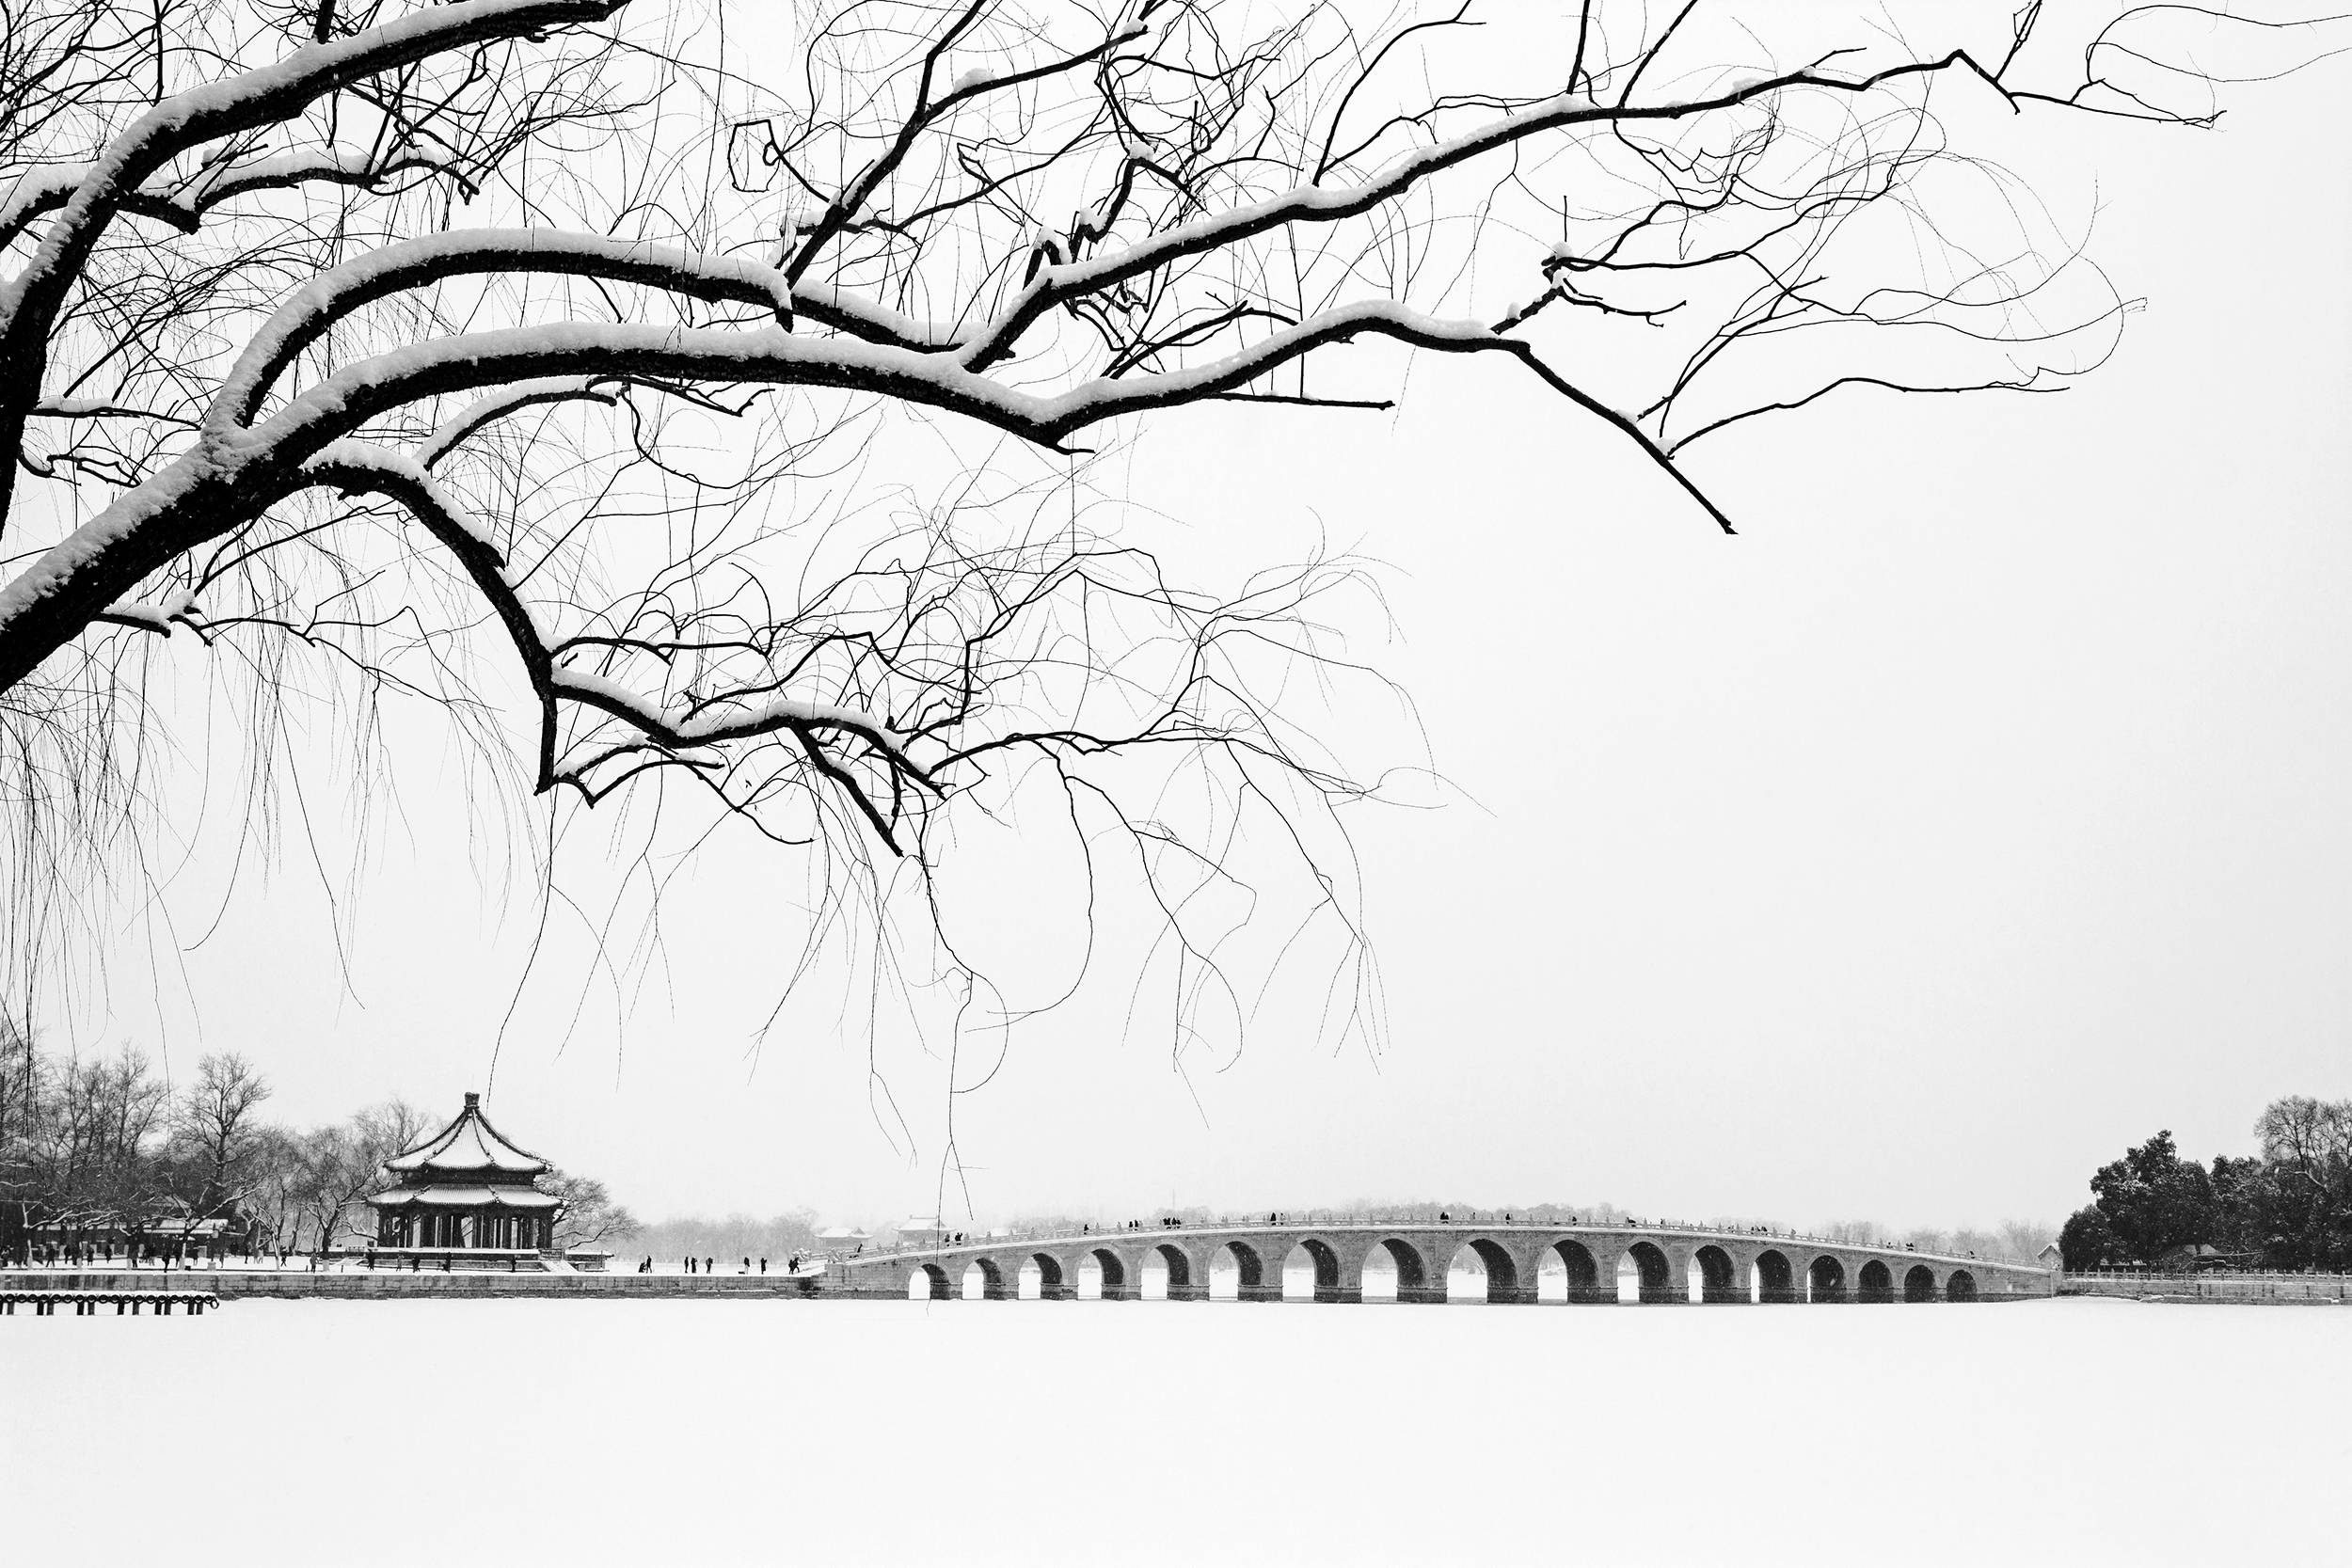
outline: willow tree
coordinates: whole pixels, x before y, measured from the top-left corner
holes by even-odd
[[[414,699],[511,758],[521,789],[575,813],[652,794],[757,828],[847,909],[927,911],[959,803],[1011,788],[1053,790],[1089,847],[1109,836],[1166,915],[1181,1005],[1216,984],[1218,934],[1193,924],[1202,888],[1244,882],[1257,855],[1300,854],[1356,964],[1351,880],[1309,829],[1365,788],[1280,694],[1340,656],[1313,605],[1345,572],[1280,562],[1228,592],[1197,590],[1077,502],[1090,449],[1148,436],[1152,410],[1247,399],[1280,420],[1377,417],[1409,351],[1491,361],[1494,395],[1546,400],[1664,476],[1660,526],[1733,530],[1736,477],[1691,466],[1712,435],[1800,409],[1791,442],[1831,436],[1838,401],[1899,391],[2052,390],[2109,351],[2123,303],[1974,138],[2035,115],[2209,124],[2212,43],[2311,45],[2175,7],[2137,7],[2065,36],[2042,12],[1933,5],[1898,27],[1883,8],[1610,5],[1439,9],[1159,0],[806,3],[786,27],[669,0],[0,0],[0,807],[8,816],[6,946],[21,978],[74,943],[102,873],[146,876],[176,806],[150,785],[179,700],[233,688],[262,800],[297,763],[287,704],[332,693],[371,738],[377,705]],[[910,455],[915,425],[968,470],[950,487]],[[1161,809],[1181,774],[1204,811]]]

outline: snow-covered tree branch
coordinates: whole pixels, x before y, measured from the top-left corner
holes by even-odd
[[[1840,400],[1877,391],[2058,390],[2110,352],[2127,305],[2012,171],[1969,146],[2025,117],[2099,112],[2184,127],[2211,123],[2215,82],[2276,75],[2326,52],[2325,37],[2164,5],[2112,11],[2067,38],[2040,7],[1931,5],[1890,24],[1881,8],[1245,8],[1211,0],[860,0],[803,7],[747,69],[721,14],[672,0],[0,4],[0,761],[17,843],[10,961],[71,937],[55,897],[156,820],[137,759],[168,716],[148,696],[154,660],[234,662],[261,716],[306,683],[437,702],[479,736],[502,734],[519,671],[530,788],[586,806],[676,778],[723,816],[849,868],[877,904],[904,861],[926,887],[955,801],[1043,776],[1084,832],[1108,826],[1130,845],[1195,980],[1217,972],[1216,940],[1188,925],[1194,891],[1239,875],[1221,849],[1234,813],[1269,812],[1362,961],[1347,876],[1299,832],[1301,819],[1367,792],[1275,696],[1297,670],[1347,667],[1314,606],[1350,575],[1311,562],[1215,594],[1182,587],[1154,558],[1075,519],[1083,457],[1156,410],[1238,398],[1334,419],[1389,405],[1404,350],[1502,357],[1512,385],[1604,428],[1673,482],[1658,526],[1733,529],[1739,487],[1701,463],[1707,436],[1780,413],[1802,442]],[[918,420],[968,455],[969,475],[910,498],[903,430]],[[1180,768],[1200,769],[1229,819],[1175,827],[1149,802]]]

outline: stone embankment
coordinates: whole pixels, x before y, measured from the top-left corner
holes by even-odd
[[[640,1275],[636,1274],[343,1271],[314,1272],[233,1269],[183,1271],[58,1269],[0,1272],[0,1290],[208,1292],[225,1302],[244,1298],[383,1300],[429,1298],[584,1297],[608,1299],[748,1297],[796,1298],[817,1294],[819,1276],[784,1275]]]
[[[2142,1271],[2105,1271],[2092,1273],[2071,1273],[2061,1276],[2060,1295],[2100,1295],[2162,1302],[2265,1304],[2352,1304],[2352,1274],[2257,1274],[2253,1273],[2159,1274]]]

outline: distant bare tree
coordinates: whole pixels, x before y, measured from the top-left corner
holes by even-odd
[[[2327,1101],[2305,1096],[2289,1096],[2268,1104],[2254,1125],[2273,1188],[2280,1196],[2280,1229],[2295,1237],[2294,1254],[2305,1266],[2342,1266],[2352,1261],[2352,1100]]]
[[[49,1218],[71,1232],[119,1224],[138,1237],[151,1217],[172,1198],[170,1184],[153,1155],[169,1111],[167,1085],[151,1075],[147,1057],[125,1047],[112,1059],[72,1060],[58,1073],[37,1149],[39,1180],[52,1209]]]
[[[244,1205],[248,1217],[248,1248],[261,1254],[299,1245],[307,1177],[305,1138],[282,1127],[269,1124],[257,1132],[250,1158],[255,1174]]]
[[[6,1194],[11,1181],[20,1180],[29,1164],[41,1092],[43,1061],[33,1031],[7,1010],[0,1010],[0,1195]]]
[[[2324,1101],[2306,1096],[2287,1096],[2267,1105],[2253,1128],[2265,1159],[2289,1166],[2303,1180],[2323,1183],[2330,1175],[2352,1169],[2352,1101]]]
[[[555,1211],[554,1240],[558,1249],[589,1247],[605,1241],[624,1240],[638,1234],[644,1228],[628,1209],[613,1201],[604,1183],[596,1179],[570,1174],[558,1168],[549,1170],[538,1184],[540,1190],[558,1197],[561,1206]]]
[[[351,1122],[361,1154],[372,1156],[377,1167],[418,1146],[436,1127],[435,1120],[420,1108],[397,1097],[358,1112]]]
[[[1250,856],[1294,851],[1341,941],[1339,1017],[1360,1024],[1372,1002],[1346,867],[1315,823],[1368,787],[1302,730],[1297,674],[1341,668],[1316,604],[1343,577],[1312,563],[1202,593],[1078,517],[1079,460],[1133,415],[1220,400],[1332,409],[1387,408],[1400,349],[1482,358],[1650,463],[1690,518],[1729,529],[1732,515],[1683,465],[1718,433],[1860,391],[2053,390],[2106,354],[2124,306],[2012,176],[1963,148],[1983,117],[2073,112],[2207,124],[2215,14],[2167,5],[2110,10],[2069,33],[2039,5],[1926,6],[1898,27],[1876,6],[1469,8],[1253,7],[1205,0],[847,0],[796,8],[799,58],[721,69],[718,27],[690,5],[644,0],[459,0],[452,4],[0,0],[0,772],[15,854],[2,930],[19,974],[82,939],[58,893],[136,859],[165,804],[146,793],[174,702],[211,686],[242,703],[262,832],[302,701],[343,702],[364,777],[379,768],[381,698],[419,697],[497,754],[511,698],[526,714],[519,784],[552,801],[691,800],[807,857],[818,934],[903,907],[925,927],[960,800],[993,812],[1034,781],[1082,841],[1113,843],[1157,903],[1178,1012],[1229,1001],[1227,934],[1251,915]],[[913,447],[940,439],[972,477],[942,497]],[[978,989],[950,941],[938,972]]]
[[[0,1008],[0,1261],[21,1259],[29,1242],[29,1227],[34,1222],[34,1204],[39,1195],[36,1144],[44,1064],[33,1032],[8,1010]]]
[[[252,1162],[265,1131],[254,1112],[272,1091],[266,1080],[250,1061],[236,1053],[208,1054],[200,1059],[196,1082],[182,1095],[174,1112],[174,1135],[194,1164],[199,1184],[192,1201],[199,1217],[211,1217],[243,1201],[257,1172]]]
[[[765,1257],[779,1262],[797,1252],[816,1251],[816,1213],[805,1210],[797,1210],[763,1218],[736,1212],[718,1219],[680,1216],[642,1224],[631,1239],[638,1249],[661,1259],[684,1257]]]
[[[2035,1260],[2043,1249],[2057,1242],[2059,1227],[2043,1222],[2004,1220],[1999,1227],[2001,1256],[2022,1260]]]
[[[366,1160],[348,1126],[336,1124],[311,1130],[299,1138],[294,1192],[295,1217],[294,1244],[312,1254],[323,1255],[341,1238],[348,1213],[367,1193],[377,1188],[380,1176],[374,1164]]]
[[[363,1209],[362,1199],[387,1186],[386,1162],[416,1145],[431,1127],[421,1111],[396,1099],[360,1112],[348,1122],[323,1127],[304,1136],[300,1144],[295,1204],[308,1250],[320,1255],[347,1241],[372,1240],[373,1232],[354,1226],[353,1220]]]

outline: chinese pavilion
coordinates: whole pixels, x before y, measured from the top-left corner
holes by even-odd
[[[377,1246],[401,1249],[492,1249],[511,1252],[553,1250],[553,1217],[561,1200],[535,1188],[536,1180],[551,1169],[549,1163],[514,1145],[492,1128],[480,1109],[480,1095],[469,1091],[460,1116],[441,1132],[386,1162],[386,1168],[400,1184],[365,1200],[378,1212]]]

